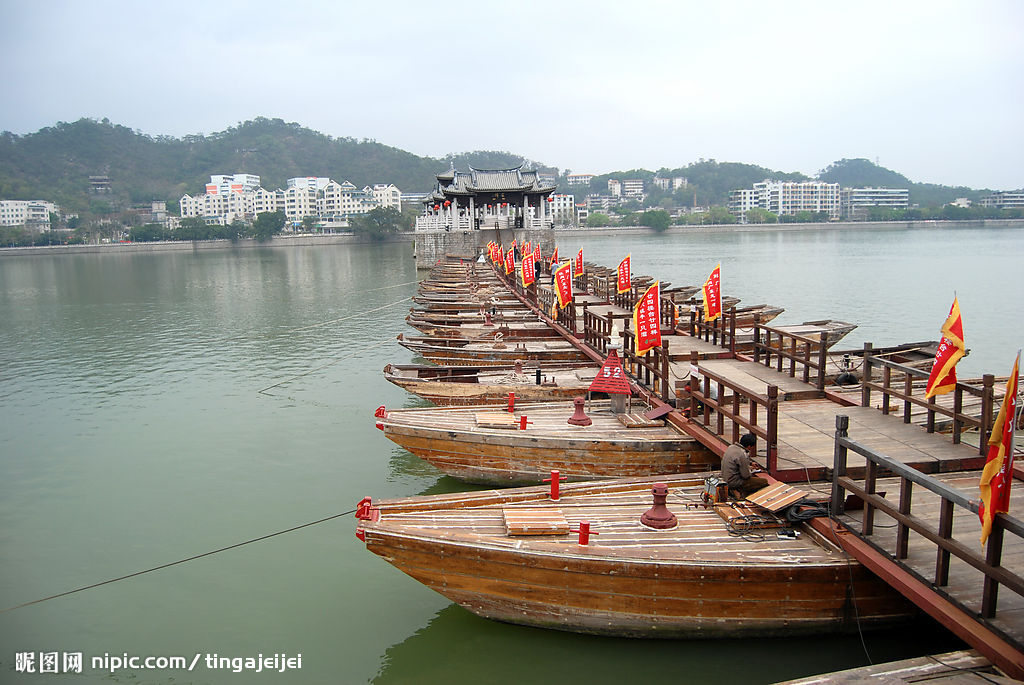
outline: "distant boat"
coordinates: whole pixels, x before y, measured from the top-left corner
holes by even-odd
[[[408,365],[388,364],[384,369],[385,379],[439,406],[460,406],[503,403],[507,401],[509,393],[513,393],[517,402],[567,400],[586,393],[597,372],[597,367],[553,367],[541,369],[537,367],[522,369],[517,373],[514,368],[471,366],[441,367],[433,365]],[[541,371],[539,381],[536,373]]]
[[[716,467],[719,459],[697,440],[662,420],[646,420],[641,413],[649,407],[635,400],[626,415],[613,413],[609,399],[590,402],[584,411],[592,423],[586,427],[567,423],[574,414],[574,402],[516,403],[514,414],[501,406],[464,408],[454,407],[388,410],[385,417],[375,419],[389,439],[453,477],[471,483],[502,485],[539,483],[554,468],[572,480],[705,471]],[[523,416],[527,421],[525,430],[519,428]]]
[[[842,551],[800,523],[795,538],[777,536],[777,527],[730,535],[729,511],[701,503],[702,480],[691,476],[659,477],[668,487],[667,508],[677,519],[676,527],[660,531],[645,526],[640,518],[652,505],[652,479],[630,479],[562,485],[558,502],[551,500],[546,486],[362,502],[356,532],[370,550],[413,578],[479,616],[505,622],[577,632],[633,637],[688,638],[784,637],[853,631],[890,625],[913,616],[916,610],[899,594]],[[592,533],[586,545],[580,544],[583,524]]]
[[[560,339],[552,340],[535,340],[523,339],[506,342],[502,340],[474,341],[461,338],[441,337],[404,337],[401,333],[398,337],[399,344],[432,362],[442,365],[465,365],[469,364],[485,366],[510,365],[517,360],[551,366],[590,365],[594,362],[571,343]]]

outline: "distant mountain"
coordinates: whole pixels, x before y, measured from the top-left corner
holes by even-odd
[[[909,188],[910,203],[924,207],[944,205],[961,197],[977,200],[986,193],[965,187],[954,187],[913,182],[901,174],[877,165],[866,159],[843,159],[835,162],[819,173],[818,178],[822,181],[830,183],[838,183],[843,187],[870,187]]]
[[[479,151],[451,154],[442,159],[423,157],[370,140],[332,137],[284,120],[259,117],[218,133],[182,137],[152,136],[104,120],[81,119],[72,123],[62,122],[28,135],[0,134],[0,199],[45,199],[57,202],[65,211],[100,214],[155,200],[165,200],[174,212],[182,195],[202,192],[210,175],[241,172],[260,175],[263,187],[273,189],[284,186],[287,178],[298,176],[323,176],[350,181],[359,187],[375,183],[393,183],[406,192],[426,192],[435,184],[435,174],[452,166],[463,171],[470,166],[483,169],[506,168],[522,164],[540,169],[546,166],[508,151]],[[675,194],[675,200],[702,204],[725,204],[729,191],[767,179],[809,180],[799,172],[780,172],[749,164],[701,160],[682,168],[658,170],[660,176],[685,176],[691,185]],[[836,161],[820,174],[819,179],[848,185],[875,185],[911,188],[911,201],[923,205],[942,204],[958,197],[976,197],[981,193],[968,189],[912,183],[903,176],[862,159]],[[608,178],[652,178],[656,173],[640,169],[601,175],[594,179],[590,192],[607,192]],[[111,183],[111,195],[90,196],[88,176],[107,175]]]

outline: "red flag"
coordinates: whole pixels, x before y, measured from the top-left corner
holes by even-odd
[[[572,273],[573,278],[583,275],[584,271],[583,252],[582,247],[578,253],[574,261],[573,274]]]
[[[523,255],[521,265],[521,279],[524,288],[534,283],[535,279],[534,255],[532,251]]]
[[[541,262],[542,258],[541,251],[539,243],[538,245],[534,247],[533,256],[534,254],[534,261],[538,263]]]
[[[617,293],[621,294],[630,290],[631,286],[631,277],[630,268],[631,255],[627,255],[619,264],[617,270]]]
[[[652,286],[650,286],[635,306],[633,318],[633,327],[636,334],[636,355],[643,355],[651,349],[661,345],[660,318],[660,282],[656,281]]]
[[[957,298],[955,297],[948,316],[940,331],[942,336],[935,357],[926,388],[925,398],[952,392],[955,388],[956,382],[955,365],[966,353],[963,331],[962,320]]]
[[[523,244],[522,248],[522,252],[524,255],[532,252],[531,243],[531,241],[525,241]]]
[[[555,277],[556,291],[558,298],[558,306],[563,309],[573,298],[572,287],[571,262],[567,262],[555,270]]]
[[[1020,354],[1019,350],[1006,386],[1006,391],[1000,410],[991,430],[987,459],[979,484],[982,502],[979,508],[979,517],[982,523],[981,543],[985,544],[990,533],[995,514],[1009,512],[1010,490],[1013,479],[1013,467],[1014,457],[1013,444],[1014,432],[1017,416],[1017,399]]]
[[[551,265],[554,265],[558,263],[558,249],[556,244],[550,262]]]
[[[708,279],[702,287],[704,304],[704,318],[705,322],[709,322],[713,321],[721,316],[722,310],[720,284],[720,262],[711,273]]]
[[[511,274],[514,270],[514,243],[512,248],[510,247],[505,257],[505,271],[506,275]]]
[[[615,348],[611,348],[608,357],[590,385],[588,391],[593,392],[602,392],[612,394],[631,394],[630,386]]]

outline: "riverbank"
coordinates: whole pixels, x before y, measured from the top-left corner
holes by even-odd
[[[0,256],[17,256],[102,253],[109,254],[184,251],[195,252],[209,250],[294,247],[303,246],[371,243],[375,241],[365,236],[350,234],[329,234],[327,235],[299,235],[275,236],[269,241],[259,241],[252,239],[244,239],[236,241],[224,240],[182,241],[162,241],[131,243],[111,243],[72,245],[55,245],[24,247],[10,247],[0,248]],[[412,232],[386,236],[381,242],[410,242],[414,239]]]

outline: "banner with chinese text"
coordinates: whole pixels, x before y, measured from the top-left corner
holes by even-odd
[[[704,322],[711,322],[720,317],[722,313],[720,282],[720,270],[721,264],[719,263],[712,272],[702,288],[704,304]]]
[[[524,288],[533,284],[535,280],[534,254],[531,252],[523,255],[521,266],[521,279]]]
[[[926,387],[925,398],[952,392],[956,385],[955,365],[966,353],[962,320],[957,298],[955,296],[950,312],[940,331],[941,338]]]
[[[636,348],[635,352],[638,356],[646,354],[650,349],[661,345],[660,319],[659,313],[660,303],[660,282],[656,281],[645,292],[634,308],[633,327],[635,332]]]
[[[573,299],[572,286],[571,263],[568,261],[556,270],[554,274],[555,278],[556,291],[558,298],[558,307],[563,308]]]
[[[631,277],[630,268],[631,255],[627,255],[619,264],[617,270],[617,293],[621,294],[630,290],[631,286]]]
[[[513,273],[514,269],[514,244],[508,251],[505,257],[505,274],[507,275]]]
[[[583,275],[584,271],[583,251],[581,247],[574,261],[573,272],[572,274],[573,278]]]

